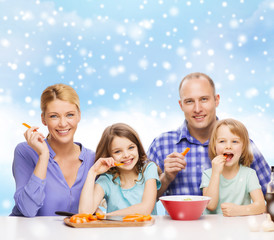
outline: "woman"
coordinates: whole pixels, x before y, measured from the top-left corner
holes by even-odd
[[[55,211],[67,211],[76,213],[78,209],[80,194],[86,178],[88,171],[94,162],[95,155],[93,151],[85,148],[79,143],[73,142],[74,135],[81,117],[79,98],[77,94],[73,88],[64,84],[56,84],[45,89],[41,96],[41,108],[42,112],[41,116],[42,122],[48,128],[49,134],[45,140],[42,134],[37,131],[39,127],[32,127],[26,131],[24,135],[27,141],[17,145],[14,155],[13,172],[16,184],[16,191],[14,196],[15,204],[11,214],[13,216],[24,216],[28,217],[39,216],[50,216],[55,215]]]

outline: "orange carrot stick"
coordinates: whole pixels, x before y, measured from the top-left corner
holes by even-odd
[[[28,125],[29,124],[23,123],[22,123],[25,127],[30,128],[32,127]],[[37,130],[35,130],[32,132],[37,132]]]
[[[191,149],[187,147],[184,151],[185,152],[180,153],[184,156],[188,153],[188,151]]]
[[[98,212],[96,214],[97,219],[104,219],[105,215]]]
[[[150,215],[134,214],[128,214],[130,215],[125,215],[127,216],[123,217],[123,221],[126,222],[135,222],[150,221],[152,219]]]
[[[117,166],[121,166],[125,164],[123,163],[116,163],[115,161],[114,165]]]

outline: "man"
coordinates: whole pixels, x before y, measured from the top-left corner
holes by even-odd
[[[148,153],[149,159],[156,162],[163,171],[160,177],[162,185],[158,192],[158,197],[164,194],[167,195],[203,195],[200,187],[202,172],[211,167],[211,162],[208,155],[208,145],[211,132],[216,121],[218,120],[216,116],[216,109],[219,105],[220,97],[215,91],[215,85],[211,78],[205,74],[201,73],[192,73],[183,78],[180,84],[179,89],[180,99],[179,104],[185,116],[185,120],[182,126],[175,131],[170,131],[162,134],[154,140],[149,148]],[[256,170],[264,195],[266,192],[266,186],[270,179],[270,168],[263,156],[251,140],[252,149],[254,156],[254,160],[251,167]],[[185,157],[181,154],[188,146],[190,150]]]

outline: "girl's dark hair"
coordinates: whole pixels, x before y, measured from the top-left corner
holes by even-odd
[[[115,137],[127,138],[128,139],[135,144],[136,144],[138,150],[139,158],[135,166],[135,170],[137,174],[142,173],[142,178],[140,179],[143,179],[143,173],[145,169],[146,165],[148,161],[147,156],[144,149],[140,139],[139,136],[135,130],[128,125],[124,123],[116,123],[106,128],[103,133],[97,147],[96,152],[95,160],[96,162],[99,158],[103,158],[112,157],[111,152],[111,146],[112,142]],[[113,182],[119,175],[119,169],[116,167],[112,167],[114,168],[110,168],[107,172],[113,175]]]

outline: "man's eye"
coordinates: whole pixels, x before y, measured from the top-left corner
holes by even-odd
[[[202,98],[202,101],[205,102],[209,99],[207,98]]]
[[[190,100],[186,100],[185,102],[186,104],[190,104],[194,101]]]

